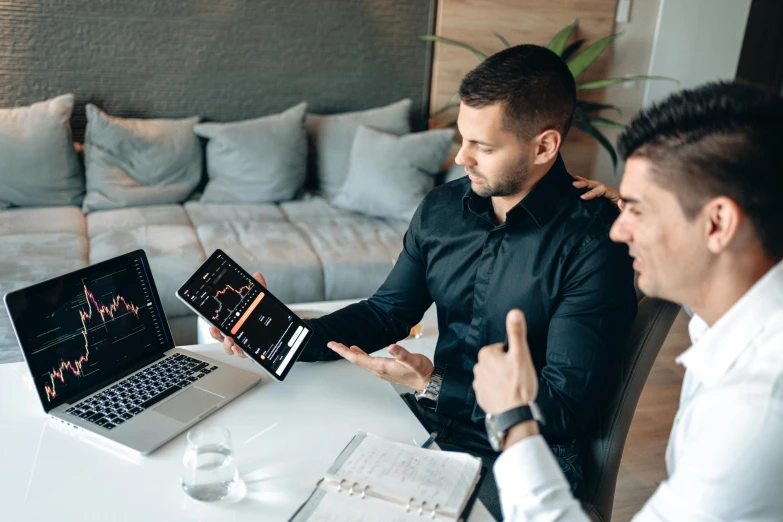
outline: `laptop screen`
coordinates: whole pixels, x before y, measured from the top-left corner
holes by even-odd
[[[6,295],[6,304],[45,411],[49,411],[92,387],[112,378],[119,371],[149,356],[172,348],[174,344],[152,277],[144,250],[139,250]]]

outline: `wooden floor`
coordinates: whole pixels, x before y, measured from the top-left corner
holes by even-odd
[[[613,511],[612,522],[627,522],[638,512],[660,483],[666,476],[664,457],[669,434],[678,406],[684,368],[675,363],[675,358],[691,345],[687,329],[689,318],[684,312],[680,312],[654,364],[636,410],[627,439],[619,472]]]

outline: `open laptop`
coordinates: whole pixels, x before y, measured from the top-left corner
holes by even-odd
[[[143,250],[138,250],[5,295],[5,304],[44,410],[50,416],[75,428],[97,435],[141,454],[147,454],[258,383],[260,376],[185,350],[176,348]]]

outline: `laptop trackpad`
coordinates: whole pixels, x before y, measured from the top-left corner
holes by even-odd
[[[203,413],[207,411],[220,402],[224,398],[194,387],[191,387],[168,401],[155,408],[155,411],[185,423],[197,418]]]

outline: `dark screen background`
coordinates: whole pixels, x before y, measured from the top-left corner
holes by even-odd
[[[304,340],[309,332],[304,323],[242,269],[221,253],[215,252],[180,292],[181,296],[203,316],[228,335],[248,354],[270,371],[279,376],[293,361],[294,356],[291,352],[304,347]]]
[[[65,402],[84,390],[109,378],[120,369],[154,353],[174,347],[160,307],[146,260],[141,253],[131,253],[9,295],[9,306],[26,359],[33,375],[36,388],[47,411]]]

